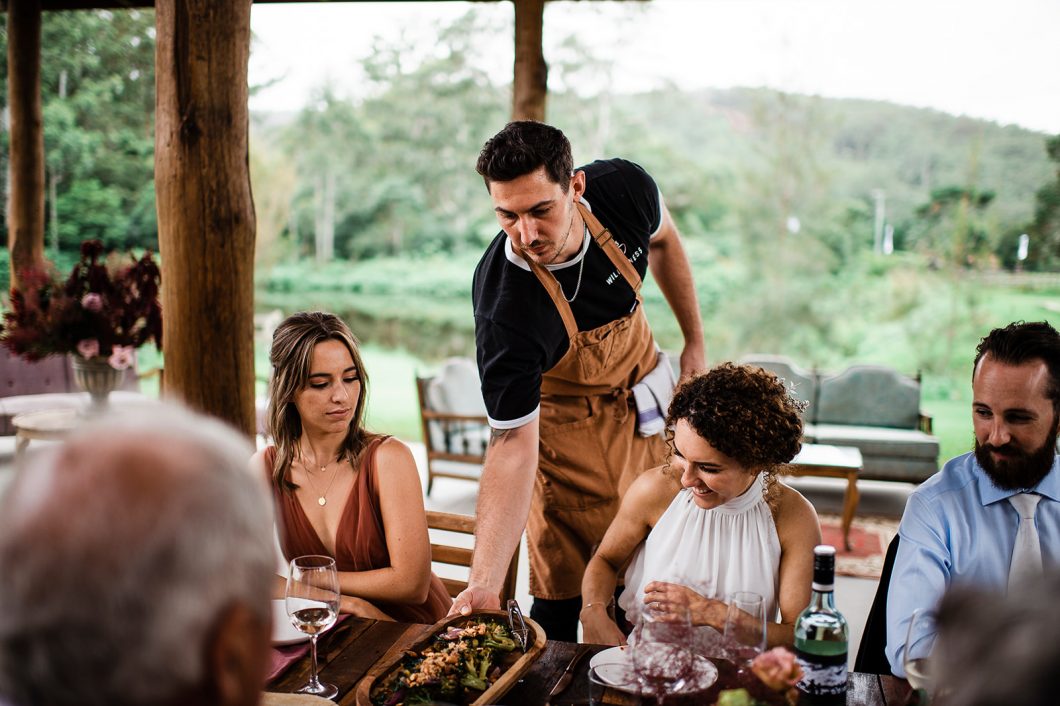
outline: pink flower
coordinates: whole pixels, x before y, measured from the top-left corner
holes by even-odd
[[[102,309],[103,303],[102,296],[97,293],[88,293],[83,296],[81,300],[81,305],[85,310],[93,312],[98,312]]]
[[[95,339],[81,339],[76,345],[77,351],[82,357],[87,359],[98,356],[100,352],[99,342]]]
[[[135,361],[135,348],[132,346],[114,346],[111,355],[108,360],[109,365],[118,370],[124,370],[132,365]]]
[[[783,691],[796,684],[803,675],[801,668],[790,651],[782,647],[775,647],[770,650],[757,655],[754,659],[751,666],[752,671],[767,687],[778,691]]]

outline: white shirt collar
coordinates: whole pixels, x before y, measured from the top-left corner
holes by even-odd
[[[578,264],[588,251],[589,246],[591,239],[586,225],[583,229],[583,242],[581,248],[574,258],[565,262],[544,266],[550,271],[555,271],[574,266]],[[526,271],[530,271],[530,267],[522,256],[514,251],[510,237],[505,235],[504,249],[505,255],[508,261]],[[591,212],[592,210],[590,204],[583,197],[579,201]]]

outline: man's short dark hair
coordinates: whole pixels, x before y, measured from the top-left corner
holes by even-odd
[[[1047,322],[1029,322],[1018,321],[1001,328],[996,328],[981,340],[977,348],[977,353],[973,366],[973,379],[980,360],[987,354],[998,362],[1010,365],[1018,365],[1039,359],[1045,362],[1049,375],[1046,397],[1052,401],[1055,410],[1060,414],[1060,334]]]
[[[533,172],[543,166],[549,179],[561,186],[564,193],[568,190],[573,168],[573,162],[570,142],[560,129],[535,121],[512,121],[485,143],[478,158],[476,169],[483,178],[488,190],[493,181],[510,181]]]

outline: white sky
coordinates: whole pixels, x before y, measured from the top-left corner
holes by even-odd
[[[825,96],[879,99],[1015,124],[1045,132],[1060,133],[1060,0],[653,0],[649,2],[551,2],[545,7],[545,60],[557,55],[559,42],[575,31],[599,60],[615,63],[613,90],[631,92],[670,82],[684,88],[762,86]],[[297,110],[305,104],[313,89],[328,80],[341,91],[355,96],[358,85],[358,60],[368,54],[373,36],[395,37],[403,32],[428,50],[434,45],[434,27],[474,9],[510,29],[482,38],[486,67],[498,81],[510,80],[512,67],[511,4],[452,2],[332,2],[300,4],[254,4],[251,25],[256,37],[250,64],[251,85],[282,78],[250,100],[252,110]]]

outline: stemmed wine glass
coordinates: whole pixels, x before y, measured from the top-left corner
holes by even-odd
[[[639,612],[630,642],[630,657],[636,679],[645,694],[654,695],[657,706],[662,706],[666,695],[679,691],[693,678],[694,656],[691,647],[693,642],[690,610],[687,604],[670,604],[665,613],[652,606],[644,606]]]
[[[903,660],[903,665],[907,680],[914,689],[926,690],[930,695],[933,685],[930,654],[933,650],[936,632],[936,613],[932,608],[913,610],[907,631]],[[917,635],[927,633],[914,644],[914,640]]]
[[[734,661],[743,669],[760,653],[766,648],[766,627],[764,598],[759,594],[748,591],[738,591],[730,594],[724,629],[724,634],[733,653]]]
[[[338,692],[337,686],[319,681],[317,671],[317,639],[319,635],[333,625],[337,618],[340,595],[335,561],[330,557],[318,555],[308,555],[292,558],[286,588],[286,609],[293,625],[299,630],[309,635],[311,643],[312,667],[310,681],[296,692],[310,694],[329,699],[334,698]]]

